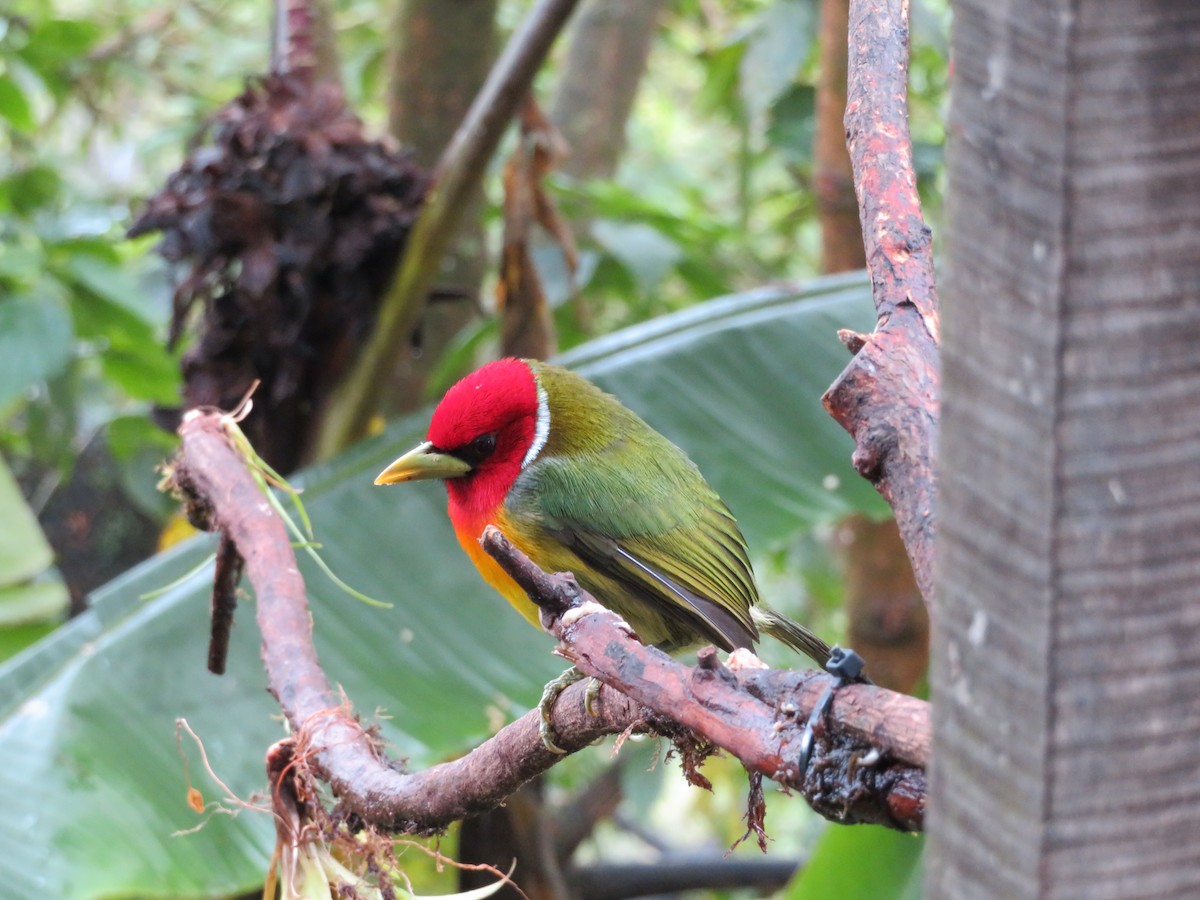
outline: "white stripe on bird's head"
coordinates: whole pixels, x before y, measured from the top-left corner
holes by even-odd
[[[545,445],[549,437],[551,421],[547,392],[538,381],[537,386],[537,414],[534,438],[521,463],[521,468],[524,469],[536,459]]]

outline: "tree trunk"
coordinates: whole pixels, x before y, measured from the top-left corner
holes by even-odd
[[[402,0],[392,32],[394,41],[389,89],[389,131],[414,151],[417,161],[427,168],[434,166],[477,93],[490,68],[495,52],[495,16],[497,0]]]
[[[905,548],[894,519],[876,522],[861,516],[851,516],[838,526],[836,538],[845,567],[845,607],[847,622],[847,643],[866,660],[869,675],[876,684],[905,693],[913,693],[925,674],[928,662],[929,622],[925,604],[915,580]]]
[[[570,154],[561,167],[566,173],[579,178],[610,178],[614,173],[624,144],[625,128],[649,54],[659,17],[666,6],[666,0],[587,0],[572,27],[568,56],[553,104],[551,118],[570,146]]]
[[[403,0],[393,30],[394,44],[389,91],[390,132],[414,151],[417,161],[427,168],[434,167],[487,75],[495,54],[495,0]],[[423,404],[426,376],[452,338],[474,317],[487,261],[482,216],[484,196],[481,188],[471,201],[456,249],[447,259],[436,294],[424,310],[419,334],[414,337],[413,352],[398,358],[385,414],[410,410]]]
[[[933,671],[936,707],[926,889],[931,897],[1170,897],[1200,896],[1200,614],[1200,421],[1194,399],[1200,392],[1200,4],[1157,1],[962,0],[955,6],[952,145],[949,171],[939,561]]]
[[[849,0],[821,0],[820,69],[816,92],[816,104],[812,186],[816,200],[821,232],[821,272],[828,273],[864,268],[866,264],[862,232],[843,120],[847,103],[847,73]]]

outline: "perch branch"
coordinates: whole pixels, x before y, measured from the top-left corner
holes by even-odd
[[[303,584],[284,524],[264,500],[243,461],[228,441],[219,413],[188,416],[180,428],[182,447],[175,465],[175,482],[188,502],[191,520],[220,531],[240,552],[256,597],[255,608],[270,691],[277,698],[314,770],[331,785],[345,807],[372,823],[414,833],[434,832],[457,820],[497,806],[523,783],[553,765],[560,758],[546,750],[538,733],[539,713],[532,711],[462,758],[410,775],[394,770],[341,696],[332,690],[317,660]],[[582,683],[566,691],[554,724],[563,747],[574,752],[606,734],[620,733],[644,720],[645,714],[632,702],[611,691],[603,695],[604,708],[599,718],[588,717],[582,708]]]
[[[697,667],[687,667],[657,649],[640,644],[620,618],[593,601],[568,574],[548,574],[539,569],[495,528],[488,526],[481,541],[484,548],[541,608],[542,625],[563,643],[557,651],[583,671],[637,701],[664,719],[671,719],[736,756],[751,773],[759,773],[803,794],[818,812],[840,822],[876,822],[912,831],[921,827],[930,736],[928,706],[922,701],[870,685],[850,684],[838,689],[827,719],[820,727],[821,750],[805,771],[799,771],[800,744],[806,720],[832,679],[827,673],[747,667],[736,671],[721,664],[713,647],[702,649]]]
[[[873,484],[892,507],[922,593],[928,603],[932,597],[935,524],[935,482],[933,468],[940,391],[939,318],[933,267],[931,234],[922,217],[912,161],[911,140],[907,124],[908,0],[852,0],[850,7],[848,98],[845,122],[877,319],[876,330],[867,335],[844,331],[839,336],[855,356],[822,398],[827,411],[855,438],[854,465]]]
[[[725,668],[712,650],[701,653],[699,666],[691,669],[637,642],[614,614],[582,615],[583,610],[601,609],[575,586],[572,576],[544,574],[495,532],[489,532],[488,546],[547,609],[545,620],[564,644],[561,654],[620,690],[603,689],[595,718],[584,711],[582,682],[565,691],[554,708],[554,728],[564,749],[576,751],[602,736],[634,729],[672,735],[679,744],[688,740],[681,725],[737,755],[752,771],[766,774],[805,794],[817,810],[836,820],[880,822],[904,829],[920,829],[924,810],[924,764],[928,757],[928,717],[924,703],[869,686],[853,685],[839,689],[827,717],[818,724],[812,764],[802,773],[796,768],[803,725],[830,680],[823,673]],[[428,833],[497,805],[527,780],[561,758],[545,749],[538,732],[539,712],[532,711],[462,758],[408,775],[394,769],[343,697],[333,691],[317,660],[303,584],[284,524],[262,497],[244,462],[228,439],[221,414],[193,412],[181,426],[182,447],[173,474],[193,521],[221,531],[242,557],[256,597],[255,607],[268,683],[297,735],[297,751],[336,793],[344,807],[374,825],[414,833]]]
[[[317,443],[317,458],[327,458],[364,435],[371,417],[376,412],[397,352],[416,328],[424,303],[455,232],[469,196],[478,185],[509,121],[514,117],[528,91],[536,73],[578,0],[540,0],[511,38],[435,168],[431,190],[407,240],[396,275],[381,305],[379,316],[359,359],[329,404]]]

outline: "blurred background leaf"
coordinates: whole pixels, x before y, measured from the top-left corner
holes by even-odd
[[[0,662],[30,644],[62,620],[68,606],[68,592],[57,572],[52,568],[53,551],[43,535],[16,482],[8,468],[0,457],[0,520],[6,523],[5,539],[0,542]]]
[[[815,900],[832,897],[867,898],[874,900],[919,900],[922,896],[922,874],[921,861],[924,844],[923,836],[903,833],[880,826],[859,826],[852,828],[831,828],[826,830],[801,871],[784,893],[787,900]]]
[[[187,543],[97,590],[185,530],[153,486],[176,438],[154,424],[155,406],[178,402],[180,354],[163,350],[175,279],[146,240],[125,240],[130,217],[163,182],[215,111],[267,65],[269,2],[9,0],[0,11],[0,453],[20,490],[1,504],[0,541],[42,565],[48,540],[57,561],[0,590],[0,660],[51,634],[0,674],[0,758],[11,761],[3,793],[18,799],[0,835],[1,871],[13,896],[193,895],[246,888],[261,876],[269,826],[260,816],[218,817],[201,835],[167,838],[172,829],[192,826],[170,724],[177,713],[190,715],[240,792],[262,785],[259,753],[279,732],[258,666],[248,604],[235,635],[234,672],[223,680],[200,674],[206,619],[203,579],[146,603],[136,599],[202,561],[206,542]],[[818,214],[810,186],[818,21],[815,0],[637,0],[646,57],[610,56],[632,79],[598,78],[591,60],[564,41],[536,85],[543,96],[575,78],[604,88],[588,105],[547,103],[561,119],[578,116],[575,160],[545,183],[579,238],[581,264],[572,285],[557,255],[532,248],[565,357],[594,375],[690,451],[743,519],[769,601],[837,635],[843,626],[841,574],[828,523],[857,508],[880,514],[883,504],[848,468],[849,440],[822,414],[815,399],[846,361],[832,330],[870,325],[863,279],[820,283],[801,298],[780,287],[815,276],[820,258]],[[386,615],[351,603],[312,578],[323,659],[368,714],[378,705],[402,716],[384,732],[417,765],[456,751],[532,701],[538,683],[556,667],[546,644],[480,586],[447,537],[441,496],[428,485],[402,493],[368,489],[373,471],[424,427],[419,415],[393,425],[385,439],[305,476],[336,570],[369,593],[396,594],[396,558],[440,560],[402,605]],[[346,95],[373,135],[390,132],[426,162],[435,161],[496,48],[528,8],[527,0],[478,0],[456,4],[340,0],[329,4]],[[498,347],[485,251],[498,244],[500,200],[494,163],[476,216],[419,333],[395,355],[414,377],[397,377],[387,415],[428,402]],[[913,0],[910,117],[920,189],[936,236],[940,204],[948,3]],[[688,844],[736,839],[741,774],[716,760],[719,794],[700,798],[659,774],[625,775],[632,812],[674,833],[683,801],[701,810]],[[777,853],[806,853],[822,826],[800,804],[771,804]],[[556,769],[555,784],[574,786],[606,764],[585,754]],[[406,27],[452,15],[451,39],[407,41]],[[467,602],[480,633],[447,630],[445,607]],[[607,826],[605,841],[633,857],[647,849]],[[750,478],[740,463],[750,443],[765,462]],[[52,634],[67,601],[75,619]]]
[[[95,593],[88,610],[0,671],[0,790],[10,801],[0,828],[0,878],[20,896],[215,894],[247,889],[262,877],[273,840],[270,816],[242,811],[237,817],[215,816],[196,834],[168,837],[199,822],[186,803],[184,768],[174,737],[174,717],[185,716],[203,740],[216,773],[244,798],[263,788],[262,753],[281,733],[274,702],[265,693],[250,602],[239,611],[226,677],[204,673],[210,570],[150,601],[139,597],[184,575],[212,549],[207,536],[169,551]],[[390,753],[419,769],[460,750],[533,705],[545,680],[561,668],[547,638],[529,627],[481,583],[456,545],[444,511],[444,491],[435,484],[381,490],[370,485],[375,472],[420,437],[427,418],[422,414],[397,423],[383,436],[303,475],[306,502],[327,562],[360,590],[397,604],[385,611],[353,602],[302,561],[311,597],[318,650],[325,669],[370,720],[376,710]],[[848,467],[849,440],[823,412],[816,399],[844,362],[836,327],[868,327],[872,315],[867,281],[858,275],[819,282],[804,292],[775,290],[725,298],[597,340],[565,360],[621,397],[689,451],[734,509],[756,551],[782,545],[797,532],[856,510],[882,511],[881,501]],[[220,793],[201,770],[194,748],[186,747],[192,780],[210,801]],[[112,853],[113,832],[138,853]],[[772,601],[803,616],[797,597]],[[748,446],[754,448],[755,469],[742,464]]]

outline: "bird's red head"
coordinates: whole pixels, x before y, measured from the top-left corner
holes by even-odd
[[[434,412],[426,438],[441,452],[455,456],[471,465],[471,472],[463,477],[446,480],[452,518],[463,523],[485,520],[500,505],[525,464],[533,458],[545,442],[550,424],[545,397],[529,364],[522,360],[508,358],[489,363],[464,378],[450,388]]]

